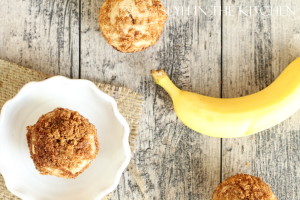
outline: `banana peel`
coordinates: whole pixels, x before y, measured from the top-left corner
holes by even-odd
[[[154,80],[157,84],[164,88],[172,99],[175,111],[179,119],[188,127],[195,131],[209,136],[221,138],[234,138],[251,135],[269,128],[285,120],[295,113],[300,107],[300,58],[297,58],[283,71],[273,83],[264,89],[256,93],[246,96],[235,98],[216,98],[181,90],[177,87],[174,84],[163,70],[152,70],[151,73]]]

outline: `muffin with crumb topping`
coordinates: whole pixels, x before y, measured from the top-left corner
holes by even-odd
[[[234,176],[232,176],[223,181],[215,190],[213,194],[212,200],[277,200],[276,196],[274,194],[269,186],[264,182],[263,182],[261,178],[245,174],[238,174]]]
[[[109,44],[120,52],[129,53],[141,51],[157,43],[163,31],[165,23],[168,17],[165,9],[160,0],[105,0],[100,9],[99,21],[101,33]]]
[[[42,175],[51,175],[64,178],[75,178],[85,170],[95,158],[99,151],[99,144],[97,135],[97,131],[94,125],[92,124],[84,117],[77,112],[67,109],[61,108],[57,108],[52,111],[40,117],[35,125],[27,127],[27,140],[30,153],[36,168]]]

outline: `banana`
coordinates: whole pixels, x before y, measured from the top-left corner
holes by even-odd
[[[246,96],[235,98],[218,98],[210,97],[186,91],[181,90],[175,86],[166,73],[162,70],[152,70],[151,73],[155,82],[166,90],[172,99],[175,111],[179,119],[188,127],[195,131],[209,136],[223,138],[233,138],[251,135],[269,128],[283,121],[288,118],[300,109],[300,56],[288,66],[271,85],[256,93]]]

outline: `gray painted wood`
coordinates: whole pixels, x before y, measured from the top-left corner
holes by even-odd
[[[223,16],[223,97],[234,97],[246,95],[256,92],[268,86],[291,61],[300,55],[299,43],[300,43],[299,31],[300,19],[299,9],[295,16],[280,16],[275,13],[273,16],[260,16],[262,15],[233,17]],[[222,178],[239,173],[247,173],[262,177],[265,181],[269,183],[279,199],[300,199],[300,192],[299,188],[300,178],[300,170],[298,166],[300,160],[299,129],[300,111],[290,119],[275,127],[253,136],[237,139],[230,139],[223,140],[222,153]],[[279,6],[288,6],[291,8],[299,8],[300,1],[272,1],[255,0],[244,2],[224,0],[224,6],[240,6],[245,7],[251,5],[255,5],[263,7],[272,5]]]
[[[125,172],[111,199],[210,199],[213,190],[220,180],[237,173],[247,173],[259,176],[269,183],[280,199],[300,199],[300,171],[298,166],[300,159],[299,123],[300,117],[299,112],[290,119],[271,129],[250,137],[224,140],[217,139],[204,136],[189,130],[178,120],[173,110],[171,100],[164,91],[153,83],[149,73],[150,69],[164,68],[180,88],[211,96],[236,97],[256,92],[270,84],[278,75],[300,52],[300,33],[299,28],[300,18],[299,1],[267,0],[254,0],[241,2],[232,0],[223,0],[223,9],[227,6],[237,6],[242,5],[247,8],[251,5],[261,6],[280,5],[296,9],[296,16],[227,16],[223,11],[223,22],[221,26],[221,15],[213,12],[213,5],[218,10],[222,0],[200,0],[196,1],[184,0],[163,1],[170,14],[163,36],[156,45],[142,52],[133,54],[121,54],[107,44],[99,32],[98,23],[98,11],[104,0],[51,0],[39,2],[32,0],[0,1],[0,58],[49,73],[80,77],[85,78],[128,87],[144,95],[146,101],[135,153],[134,151],[132,162],[136,165],[131,165]],[[196,16],[193,10],[195,6],[203,8],[207,15],[197,9]],[[142,181],[133,174],[140,174]],[[183,16],[180,10],[185,7]],[[186,13],[190,6],[190,15]]]
[[[194,132],[185,127],[177,118],[173,110],[171,100],[163,90],[154,84],[150,75],[150,69],[164,68],[169,74],[176,84],[183,89],[191,90],[218,97],[220,93],[220,77],[221,37],[220,30],[221,22],[220,17],[197,15],[177,14],[175,6],[180,7],[211,6],[207,1],[186,1],[176,0],[163,2],[169,9],[170,16],[165,28],[165,32],[157,44],[143,52],[131,54],[124,54],[116,51],[108,44],[100,34],[97,21],[100,7],[104,1],[92,0],[87,0],[82,3],[81,42],[81,77],[128,87],[144,95],[146,101],[139,135],[137,139],[137,149],[133,156],[133,160],[141,174],[142,178],[146,180],[146,186],[144,198],[153,199],[201,199],[206,200],[210,198],[214,187],[219,183],[220,165],[220,139],[210,138]],[[138,187],[126,171],[121,182],[112,199],[139,199],[142,194]],[[220,5],[220,1],[210,1],[214,4]]]
[[[1,0],[0,5],[0,59],[8,60],[18,64],[48,73],[65,75],[74,77],[78,77],[79,61],[79,45],[78,41],[79,37],[79,29],[78,0],[66,0],[62,1],[54,0],[41,1],[29,0],[18,0],[14,1],[8,0]]]
[[[59,74],[77,78],[79,70],[79,25],[78,0],[62,0],[64,1],[52,0],[39,1],[33,0],[18,0],[14,1],[8,0],[0,0],[0,59],[11,61],[21,65],[51,74]],[[7,196],[9,192],[7,191],[2,195]],[[8,200],[19,199],[15,197]]]

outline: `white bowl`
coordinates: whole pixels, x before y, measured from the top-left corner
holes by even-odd
[[[122,173],[129,163],[131,154],[128,140],[129,136],[129,128],[128,124],[118,111],[116,103],[114,99],[99,90],[92,82],[85,80],[73,80],[60,76],[56,76],[40,82],[32,82],[25,85],[16,96],[5,104],[2,109],[0,119],[0,172],[3,176],[7,187],[13,194],[25,200],[88,200],[101,199],[116,188],[120,180]],[[100,151],[95,160],[91,163],[90,167],[75,179],[66,179],[45,175],[40,175],[36,169],[30,156],[26,138],[26,126],[35,124],[41,115],[53,110],[58,107],[62,107],[77,111],[95,125],[98,131],[98,135],[100,146]]]

